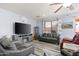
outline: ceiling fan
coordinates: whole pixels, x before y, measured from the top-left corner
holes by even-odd
[[[62,3],[53,3],[48,6],[54,6],[52,5],[56,6],[57,5],[61,5],[53,12],[56,13],[60,10],[61,10],[62,7],[69,8],[71,10],[73,10],[73,8],[72,4],[67,4],[69,5]]]

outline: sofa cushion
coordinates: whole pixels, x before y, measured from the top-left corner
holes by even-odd
[[[73,37],[73,41],[75,44],[79,44],[79,33],[75,33],[77,34]]]
[[[1,40],[0,44],[4,47],[2,48],[8,48],[11,44],[11,39],[7,34],[5,37],[4,35],[1,39]]]
[[[79,45],[71,43],[64,43],[63,46],[64,49],[67,49],[75,51],[79,50]]]
[[[65,54],[69,56],[72,56],[74,52],[67,49],[62,49],[61,51]]]
[[[27,44],[29,43],[24,44],[20,43],[15,43],[16,48],[19,50],[25,49],[31,46],[33,45],[31,43]]]

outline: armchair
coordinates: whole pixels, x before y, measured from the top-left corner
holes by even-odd
[[[71,55],[79,55],[79,33],[76,33],[76,35],[73,37],[73,39],[70,39],[70,38],[63,38],[62,42],[60,43],[60,50],[62,55],[63,54],[63,55],[68,55],[68,56],[71,56]],[[66,45],[69,44],[70,46],[73,46],[71,48],[68,49],[64,48],[64,45],[66,43]],[[74,51],[73,49],[75,49]],[[72,48],[74,48],[72,49]],[[76,47],[76,48],[75,48]],[[76,51],[75,50],[76,50]]]

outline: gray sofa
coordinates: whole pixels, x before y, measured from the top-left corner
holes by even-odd
[[[57,44],[58,46],[59,42],[59,36],[56,32],[54,33],[44,33],[39,37],[39,41],[49,42],[50,43]]]
[[[25,43],[20,40],[14,41],[10,41],[9,38],[8,38],[4,36],[4,38],[3,36],[0,40],[0,56],[28,56],[30,54],[34,54],[34,48],[33,44],[29,43]]]

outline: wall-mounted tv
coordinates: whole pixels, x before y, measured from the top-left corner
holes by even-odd
[[[16,22],[15,25],[15,34],[30,34],[31,32],[31,24],[27,24],[21,23]]]

